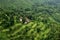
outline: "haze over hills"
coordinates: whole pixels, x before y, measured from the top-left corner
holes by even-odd
[[[55,4],[53,5],[58,4],[56,5],[60,4],[60,1],[58,0],[36,0],[38,1],[34,0],[0,0],[1,7],[6,7],[4,6],[9,7],[13,7],[17,8],[22,7],[30,7],[36,3],[42,4],[46,5],[44,4],[51,4],[49,5]]]

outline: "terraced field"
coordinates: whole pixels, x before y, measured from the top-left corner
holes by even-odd
[[[49,36],[47,35],[50,32],[51,29],[50,28],[46,28],[46,25],[41,22],[36,22],[35,20],[34,22],[31,22],[27,24],[21,24],[21,23],[18,23],[9,28],[6,29],[1,29],[1,31],[0,31],[1,33],[6,33],[4,35],[6,35],[6,40],[18,40],[21,39],[21,40],[28,40],[29,39],[29,40],[33,40],[34,39],[34,40],[38,40],[38,37],[39,39],[43,39],[41,38],[43,36],[43,38],[45,38]],[[1,36],[2,38],[1,40],[4,40],[4,36]],[[41,36],[41,37],[40,36]]]

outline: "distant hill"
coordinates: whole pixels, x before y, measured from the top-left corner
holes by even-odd
[[[0,0],[0,6],[3,7],[11,7],[15,8],[26,7],[30,7],[36,3],[43,4],[55,5],[60,3],[60,0]]]

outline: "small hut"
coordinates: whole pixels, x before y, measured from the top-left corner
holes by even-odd
[[[25,19],[25,24],[29,23],[30,21],[26,16]]]

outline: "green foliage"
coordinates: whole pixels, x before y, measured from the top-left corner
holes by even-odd
[[[28,0],[24,1],[25,0],[15,0],[17,1],[11,0],[13,1],[8,0],[7,3],[8,4],[3,4],[6,3],[6,2],[5,0],[4,3],[2,3],[2,6],[4,7],[1,8],[0,6],[0,40],[59,40],[60,30],[60,11],[58,7],[56,7],[49,5],[45,6],[44,4],[37,3],[38,1],[39,3],[39,0],[37,1],[33,0],[33,2]],[[26,19],[25,16],[26,17],[31,21],[29,23],[25,24]],[[20,17],[23,17],[23,18],[22,22],[20,22]],[[41,0],[42,3],[45,2]],[[1,0],[1,2],[4,2],[2,0]],[[50,2],[53,0],[49,1]],[[9,7],[10,6],[12,7]]]

